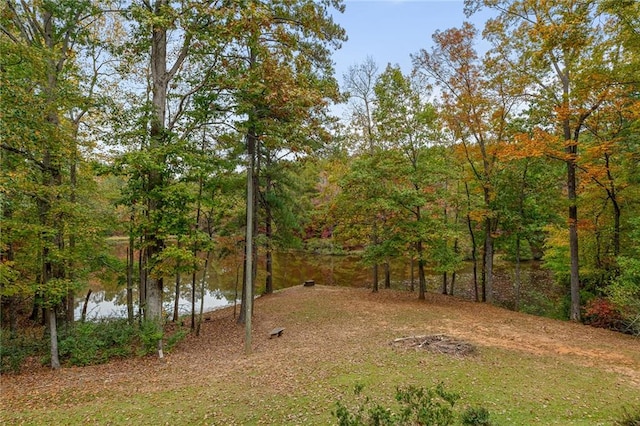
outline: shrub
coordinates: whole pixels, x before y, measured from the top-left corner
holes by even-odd
[[[427,389],[411,386],[396,389],[395,400],[400,404],[391,408],[373,402],[367,397],[359,397],[363,387],[356,384],[355,395],[360,398],[360,403],[353,411],[340,401],[336,402],[336,410],[332,413],[338,420],[339,426],[390,425],[437,425],[441,426],[454,424],[458,416],[464,425],[491,425],[488,411],[484,408],[470,408],[460,415],[455,410],[455,404],[461,398],[458,393],[447,391],[441,383],[434,388]]]
[[[607,297],[619,307],[623,318],[624,327],[623,331],[630,334],[640,335],[640,259],[628,257],[620,257],[617,259],[620,270],[620,274],[611,284],[606,290]]]
[[[469,407],[461,416],[463,425],[474,426],[491,426],[491,423],[489,411],[483,407]]]
[[[0,330],[0,373],[19,372],[27,357],[34,355],[43,349],[43,345],[41,339],[37,339],[29,336],[13,336],[4,331]]]
[[[158,344],[163,336],[163,331],[161,327],[156,323],[152,321],[143,321],[140,327],[139,333],[139,337],[141,345],[141,349],[138,351],[138,355],[142,356],[154,353],[158,348]]]
[[[83,322],[75,323],[61,330],[59,338],[59,355],[62,362],[77,366],[81,366],[104,363],[113,358],[130,356],[132,352],[132,347],[137,330],[125,320],[119,319],[111,319],[94,322]]]
[[[167,351],[170,351],[189,334],[189,330],[182,328],[180,328],[166,338],[166,344],[165,346]]]
[[[620,311],[609,299],[601,298],[594,298],[588,302],[584,309],[583,319],[584,323],[594,327],[610,329],[610,330],[621,331],[623,328],[623,318]]]

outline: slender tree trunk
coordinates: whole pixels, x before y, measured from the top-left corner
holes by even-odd
[[[129,231],[129,243],[127,249],[127,269],[126,273],[127,287],[127,315],[129,324],[133,326],[134,320],[133,291],[135,254],[134,247],[134,232],[133,227],[135,218],[135,214],[132,209],[130,214]]]
[[[138,270],[139,280],[138,285],[139,287],[138,292],[139,300],[138,317],[140,322],[145,317],[146,307],[146,272],[144,258],[146,250],[142,245],[143,237],[140,237],[140,248],[138,252]]]
[[[480,301],[478,288],[477,269],[477,246],[471,218],[470,214],[471,208],[471,201],[469,188],[467,183],[465,181],[465,188],[467,197],[467,201],[468,205],[466,219],[470,237],[471,241],[473,272],[473,283],[475,299],[476,303]]]
[[[410,275],[411,273],[410,282],[410,288],[411,292],[414,292],[415,290],[415,270],[414,272],[415,265],[415,261],[412,255],[410,262]]]
[[[454,296],[455,286],[457,275],[456,271],[455,270],[452,272],[452,276],[450,288],[450,295]],[[454,243],[454,252],[457,256],[459,253],[459,242],[457,238],[455,238]],[[456,211],[456,223],[458,223],[458,215]]]
[[[176,272],[175,281],[175,295],[174,304],[173,317],[172,319],[175,324],[179,319],[179,305],[180,293],[181,279],[181,275],[179,271],[180,265],[178,261],[178,272]]]
[[[57,320],[54,306],[47,309],[47,311],[50,339],[51,368],[55,370],[59,369],[61,367],[59,359],[58,343],[57,330]]]
[[[519,235],[517,235],[516,240],[515,266],[515,295],[514,310],[519,312],[520,303],[521,281],[521,257],[520,253],[521,249],[521,240]]]
[[[198,181],[198,193],[195,222],[193,227],[193,231],[196,235],[199,231],[202,202],[202,197],[204,182],[201,174]],[[196,283],[196,276],[197,272],[195,266],[192,273],[191,288],[191,331],[195,330],[195,317]],[[198,252],[198,248],[197,237],[193,240],[192,252],[193,258],[196,259]],[[202,147],[203,151],[205,147],[205,137],[203,133]],[[209,260],[209,255],[205,260],[205,270]],[[203,298],[204,300],[204,293]]]
[[[448,293],[447,284],[448,286],[448,275],[446,271],[444,271],[442,277],[443,281],[442,282],[442,293],[443,295],[447,295]]]
[[[493,261],[494,255],[493,251],[492,222],[492,218],[485,218],[485,243],[484,250],[483,287],[483,300],[489,303],[493,303]]]
[[[254,238],[255,188],[254,172],[257,141],[254,131],[250,131],[247,136],[247,151],[248,155],[247,178],[246,220],[245,251],[245,282],[243,291],[244,295],[242,306],[242,313],[244,314],[245,332],[245,340],[244,347],[246,356],[252,353],[252,318],[253,296],[254,266],[253,268],[254,252]]]
[[[82,310],[81,317],[81,322],[85,323],[84,322],[86,321],[86,317],[87,309],[91,294],[92,294],[92,290],[90,289],[89,289],[85,298]]]
[[[127,248],[127,278],[126,276],[127,284],[127,289],[126,293],[127,301],[127,315],[129,324],[133,326],[134,320],[133,293],[133,275],[134,253],[134,248],[133,246],[134,242],[132,230],[130,230],[129,239],[129,244]]]
[[[209,274],[211,251],[209,251],[206,256],[202,279],[200,289],[201,295],[199,313],[197,325],[195,332],[196,336],[199,336],[202,322],[203,321],[204,305],[205,284],[207,281]]]
[[[391,286],[390,265],[389,261],[388,260],[384,263],[385,283],[385,288],[390,290]]]
[[[77,154],[75,151],[76,147],[74,145],[74,152],[72,156],[70,167],[70,187],[71,185],[70,203],[73,207],[77,202],[77,159]],[[72,286],[67,292],[66,301],[66,317],[65,319],[68,324],[72,324],[74,322],[75,300],[75,291]],[[75,267],[73,260],[69,260],[66,270],[68,278],[73,283],[75,279]],[[72,229],[69,234],[69,250],[72,254],[71,259],[76,250],[76,237],[75,233]]]

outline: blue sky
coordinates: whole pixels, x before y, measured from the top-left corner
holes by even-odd
[[[335,13],[334,18],[346,31],[349,39],[340,50],[334,53],[335,70],[338,81],[342,84],[343,76],[350,66],[363,62],[367,56],[371,56],[378,64],[381,72],[388,63],[399,64],[405,73],[411,72],[411,63],[410,54],[414,54],[423,48],[430,50],[432,43],[432,34],[436,31],[460,26],[466,19],[463,12],[463,0],[345,0],[346,10],[344,14]],[[481,31],[485,15],[481,13],[471,19]]]

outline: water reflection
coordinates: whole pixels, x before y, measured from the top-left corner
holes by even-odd
[[[273,266],[273,285],[276,290],[303,284],[307,280],[312,280],[321,285],[364,287],[371,287],[371,268],[364,266],[359,256],[350,255],[344,256],[321,255],[302,252],[274,253]],[[230,256],[223,259],[211,258],[210,263],[211,267],[205,283],[204,310],[208,311],[229,305],[240,297],[242,282],[242,258]],[[542,268],[540,262],[524,262],[522,266],[520,297],[520,306],[532,313],[545,314],[544,309],[539,306],[541,300],[551,306],[564,296],[565,290],[554,286],[550,273]],[[98,289],[91,295],[87,308],[87,318],[126,317],[126,290],[120,289],[113,291]],[[515,307],[514,265],[508,262],[498,261],[494,270],[494,299],[497,304],[511,308]],[[395,259],[390,265],[392,289],[407,289],[411,288],[412,272],[410,261],[406,259]],[[453,295],[473,300],[475,296],[472,277],[472,266],[469,262],[457,275]],[[191,314],[191,275],[181,277],[179,308],[180,315]],[[174,309],[175,279],[165,279],[164,309],[166,317],[171,317]],[[428,291],[440,292],[442,288],[442,275],[431,271],[427,271]],[[265,280],[264,259],[260,259],[256,287],[257,295],[264,291]],[[80,319],[84,298],[77,300],[75,317]],[[196,312],[200,309],[200,289],[196,293]],[[383,268],[380,268],[380,287],[384,285]],[[412,279],[417,288],[417,268]],[[202,278],[199,274],[197,280],[199,288]]]
[[[126,293],[126,289],[117,293],[116,297],[108,298],[110,292],[104,291],[91,292],[87,305],[86,320],[92,320],[110,318],[127,318]],[[228,306],[232,303],[219,289],[214,290],[205,290],[203,308],[205,312]],[[177,300],[179,300],[178,310],[180,315],[189,315],[191,312],[191,300],[181,297]],[[81,319],[85,300],[83,299],[77,299],[74,311],[74,315],[77,320]],[[173,312],[174,308],[174,298],[170,297],[168,301],[165,297],[163,305],[163,310],[167,316]],[[197,296],[196,303],[196,313],[199,312],[202,297]],[[134,301],[134,314],[138,314],[138,303]],[[138,300],[137,292],[134,292],[134,300]]]

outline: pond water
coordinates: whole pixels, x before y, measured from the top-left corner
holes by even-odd
[[[275,290],[301,285],[307,280],[314,280],[316,284],[338,286],[371,287],[371,268],[363,265],[359,256],[352,255],[340,256],[313,254],[305,252],[274,253],[273,274],[273,285]],[[564,295],[564,290],[555,285],[549,272],[543,269],[540,262],[522,262],[521,273],[520,310],[541,315],[550,315],[549,310],[557,307]],[[204,310],[208,311],[230,305],[240,297],[242,281],[242,259],[238,256],[229,256],[221,260],[211,259],[210,271],[205,280]],[[126,317],[126,290],[122,288],[94,288],[87,303],[87,318]],[[515,306],[514,264],[497,260],[494,270],[494,297],[496,304],[510,308]],[[397,259],[390,264],[391,288],[410,290],[412,278],[412,268],[409,260]],[[473,300],[475,296],[472,275],[472,265],[470,261],[457,275],[454,291],[455,296]],[[179,301],[179,311],[183,316],[191,313],[191,274],[181,277],[181,297]],[[164,308],[168,318],[172,315],[174,307],[175,278],[165,280]],[[428,291],[441,292],[443,275],[427,270]],[[264,260],[260,259],[256,286],[258,295],[264,291],[265,279]],[[76,318],[80,318],[85,297],[78,297],[75,310]],[[380,266],[380,288],[384,286],[384,272]],[[418,286],[417,270],[415,266],[413,276],[416,290]],[[196,291],[196,311],[200,306],[200,293]],[[199,290],[203,274],[197,274],[197,286]]]

